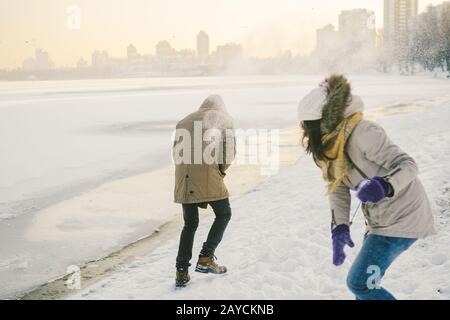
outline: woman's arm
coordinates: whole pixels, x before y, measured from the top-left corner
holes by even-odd
[[[363,131],[357,134],[355,138],[359,148],[364,154],[366,159],[375,163],[389,171],[389,172],[384,178],[392,187],[393,193],[389,196],[393,196],[395,193],[399,192],[413,181],[418,176],[418,168],[415,160],[402,150],[389,139],[383,128],[374,123],[370,123],[370,125]]]
[[[330,206],[332,217],[331,228],[333,229],[337,226],[343,224],[349,225],[350,210],[351,204],[351,197],[349,188],[342,183],[329,195]]]

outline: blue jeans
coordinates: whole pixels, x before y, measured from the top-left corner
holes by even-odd
[[[347,285],[350,290],[355,296],[357,300],[395,300],[395,297],[380,285],[381,280],[387,270],[392,263],[400,254],[408,249],[417,239],[408,238],[390,237],[375,235],[366,235],[364,239],[363,245],[356,259],[352,265],[347,278]]]

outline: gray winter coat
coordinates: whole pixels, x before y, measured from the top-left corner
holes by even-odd
[[[351,201],[350,190],[355,190],[357,185],[364,179],[379,176],[385,177],[393,188],[393,196],[385,199],[377,204],[362,204],[362,210],[366,219],[368,234],[374,234],[394,237],[417,238],[423,238],[435,233],[433,214],[424,188],[418,177],[418,168],[415,160],[390,141],[385,132],[379,125],[371,121],[363,120],[357,125],[346,144],[346,150],[348,157],[351,161],[347,175],[339,186],[329,197],[333,221],[333,225],[349,224],[350,206]],[[348,114],[356,110],[347,110]],[[354,105],[348,109],[354,109]]]

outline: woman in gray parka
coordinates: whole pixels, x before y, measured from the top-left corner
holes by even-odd
[[[367,227],[362,248],[352,265],[347,278],[347,285],[358,300],[391,300],[395,297],[380,285],[380,280],[394,260],[417,240],[435,233],[432,211],[425,191],[418,177],[418,169],[414,159],[404,152],[387,137],[386,133],[378,124],[363,119],[363,103],[360,97],[351,94],[351,89],[346,77],[333,74],[299,103],[298,113],[304,133],[303,142],[308,153],[312,154],[314,161],[322,171],[323,177],[328,183],[328,191],[332,220],[333,264],[340,265],[345,261],[344,245],[354,246],[350,236],[350,211],[351,199],[350,190],[356,191],[357,198],[361,201]]]

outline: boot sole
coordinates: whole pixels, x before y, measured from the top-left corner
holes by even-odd
[[[189,280],[189,282],[182,284],[177,283],[175,284],[175,288],[184,288],[188,286],[190,282]]]

